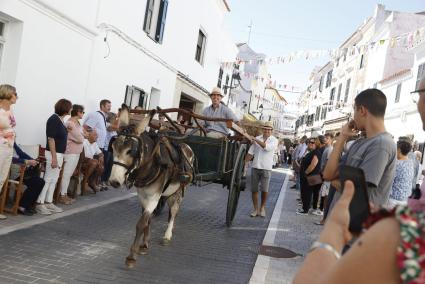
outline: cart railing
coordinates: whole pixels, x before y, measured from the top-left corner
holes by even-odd
[[[143,115],[150,114],[153,112],[164,115],[168,119],[167,123],[169,123],[179,134],[183,134],[182,129],[183,127],[185,130],[190,129],[198,129],[206,136],[207,131],[203,125],[199,120],[221,122],[225,122],[227,127],[236,133],[235,139],[239,140],[243,140],[243,138],[250,140],[253,138],[250,135],[246,133],[244,129],[237,125],[232,119],[216,118],[203,116],[188,110],[177,108],[172,108],[162,109],[158,107],[156,110],[130,110],[130,113],[136,115]],[[194,120],[197,127],[188,126],[179,124],[172,120],[168,115],[170,113],[181,113],[185,114],[189,116]],[[151,120],[150,126],[158,130],[161,126],[158,120]],[[237,138],[239,135],[239,139]]]

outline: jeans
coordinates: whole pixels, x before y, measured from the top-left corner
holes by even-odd
[[[300,175],[299,172],[296,176],[296,189],[300,191],[301,190],[301,186]]]
[[[102,150],[104,157],[104,170],[101,178],[102,182],[106,182],[108,181],[110,177],[113,164],[113,153],[106,150]]]
[[[52,159],[51,151],[45,151],[46,163],[46,171],[44,176],[45,184],[37,200],[38,203],[43,204],[46,202],[50,204],[53,200],[53,197],[57,181],[59,177],[60,171],[61,166],[62,168],[63,162],[63,154],[56,152],[57,158],[58,167],[54,168],[51,167]]]

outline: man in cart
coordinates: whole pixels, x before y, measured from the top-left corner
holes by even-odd
[[[235,123],[239,122],[232,110],[222,103],[223,95],[220,88],[214,87],[210,95],[211,100],[212,104],[204,109],[202,113],[203,116],[213,118],[217,118],[232,119]],[[229,129],[227,127],[225,122],[209,121],[205,121],[204,125],[207,131],[207,137],[218,138],[226,137],[229,133]]]
[[[249,161],[253,158],[251,180],[251,186],[253,206],[254,208],[250,215],[252,217],[260,216],[265,218],[266,214],[266,210],[265,208],[271,176],[274,154],[278,146],[278,139],[272,135],[273,127],[273,122],[267,121],[263,127],[263,134],[252,139],[252,143],[245,158],[245,167],[247,167]],[[261,190],[261,205],[259,209],[258,205],[258,191]]]

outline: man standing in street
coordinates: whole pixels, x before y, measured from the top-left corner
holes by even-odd
[[[111,103],[108,99],[104,99],[100,101],[100,110],[90,113],[85,120],[84,125],[83,125],[86,130],[93,129],[96,131],[98,137],[96,142],[99,147],[102,151],[104,157],[104,161],[106,162],[109,155],[108,149],[108,145],[106,145],[107,131],[113,131],[117,130],[116,125],[108,123],[106,119],[108,114],[111,110]],[[106,180],[102,179],[101,189],[107,189]],[[104,168],[107,166],[105,163]]]
[[[324,225],[325,219],[326,219],[330,203],[331,203],[335,192],[334,188],[331,189],[330,182],[326,181],[322,184],[320,195],[321,193],[321,201],[323,197],[323,217],[321,221],[315,222],[315,224],[320,225]],[[323,151],[320,167],[321,174],[324,170],[327,162],[333,149],[333,147],[334,135],[331,133],[327,133],[324,135],[325,139],[325,146],[324,153]]]
[[[254,157],[252,168],[251,185],[253,205],[254,209],[249,216],[254,217],[259,215],[262,217],[266,217],[266,210],[265,208],[273,163],[273,155],[278,146],[278,139],[272,135],[273,125],[271,122],[266,122],[263,128],[263,134],[252,139],[252,144],[245,158],[245,167],[247,167],[248,162]],[[258,206],[258,196],[259,186],[261,189],[261,205],[259,210]]]
[[[210,95],[211,100],[212,104],[204,109],[202,113],[203,116],[213,118],[218,118],[231,119],[235,122],[239,122],[232,110],[222,103],[223,95],[220,88],[214,87]],[[221,138],[226,136],[230,133],[225,122],[209,121],[205,121],[205,125],[207,132],[207,137],[217,138]]]
[[[300,139],[299,144],[295,149],[293,155],[293,167],[295,178],[296,184],[292,187],[290,188],[296,188],[299,192],[300,190],[300,178],[299,171],[301,163],[301,159],[302,159],[307,149],[307,143],[306,145],[307,137],[305,135]]]
[[[384,121],[385,112],[387,103],[386,97],[383,92],[377,89],[367,89],[356,96],[354,103],[354,119],[346,124],[342,129],[340,135],[337,139],[324,171],[323,176],[326,181],[331,181],[336,190],[332,206],[338,200],[341,194],[341,185],[339,179],[339,165],[347,165],[359,168],[363,170],[367,184],[369,199],[375,206],[381,207],[387,204],[395,172],[396,154],[396,146],[390,133],[386,132]],[[357,136],[361,130],[367,135],[354,141],[341,162],[341,156],[345,144],[349,138]]]

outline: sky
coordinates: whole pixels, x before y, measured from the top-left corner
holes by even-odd
[[[249,32],[249,26],[252,20],[252,26],[249,44],[254,51],[265,54],[273,58],[288,55],[293,51],[338,48],[368,17],[372,17],[377,3],[385,5],[386,10],[393,10],[407,12],[416,12],[425,11],[425,0],[383,0],[379,1],[373,0],[360,0],[354,1],[340,0],[228,0],[231,11],[227,16],[224,25],[230,32],[235,43],[248,42]],[[270,65],[268,68],[273,80],[282,85],[294,86],[301,91],[307,87],[310,74],[314,67],[325,64],[329,58],[323,57],[313,60],[298,59],[291,63]],[[283,92],[282,95],[290,101],[296,100],[297,94]]]

